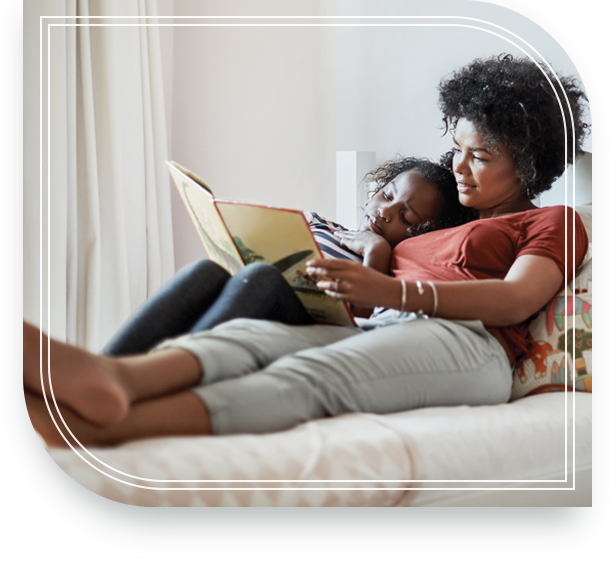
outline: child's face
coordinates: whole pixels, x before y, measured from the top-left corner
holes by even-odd
[[[442,198],[437,188],[415,171],[411,170],[402,173],[396,177],[371,198],[366,206],[358,230],[372,231],[386,239],[392,247],[408,237],[408,228],[413,225],[433,219],[437,216],[442,202]]]

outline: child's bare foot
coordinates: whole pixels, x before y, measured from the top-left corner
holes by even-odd
[[[51,339],[49,353],[51,385],[57,402],[66,406],[84,419],[94,424],[105,425],[121,421],[128,412],[131,398],[121,379],[121,365],[112,359],[101,357],[75,347]],[[34,326],[24,322],[23,327],[23,370],[24,388],[38,395],[43,395],[43,387],[41,381],[41,369],[48,399],[51,403],[48,373],[48,365],[47,336]],[[40,361],[40,346],[42,336],[42,368]],[[45,409],[44,400],[40,398]]]

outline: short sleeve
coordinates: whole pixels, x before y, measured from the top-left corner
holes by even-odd
[[[572,278],[575,271],[582,262],[588,247],[588,237],[581,218],[572,208],[563,206],[556,206],[541,209],[542,213],[537,215],[523,227],[518,244],[517,256],[532,255],[547,257],[554,261],[568,281]]]

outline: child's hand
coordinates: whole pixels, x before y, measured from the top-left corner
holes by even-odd
[[[388,242],[381,236],[371,231],[340,231],[337,234],[340,239],[342,246],[360,255],[364,256],[368,253],[376,250],[391,249]]]
[[[362,256],[363,256],[363,265],[371,268],[385,274],[389,272],[392,250],[390,245],[385,238],[371,231],[364,230],[360,231],[346,231],[338,233],[342,246]]]

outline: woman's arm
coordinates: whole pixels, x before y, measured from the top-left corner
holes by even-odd
[[[553,260],[543,256],[525,255],[515,261],[504,280],[440,282],[435,283],[438,297],[438,306],[436,316],[451,319],[477,319],[490,326],[506,326],[522,322],[538,311],[563,287],[563,274]],[[402,300],[402,288],[401,281],[356,264],[344,261],[328,260],[313,261],[313,274],[329,277],[338,281],[337,286],[335,281],[322,281],[317,284],[329,295],[362,307],[382,306],[388,308],[400,309]],[[423,285],[424,293],[420,296],[414,281],[407,281],[406,311],[422,310],[429,315],[433,312],[434,296],[429,285]]]

